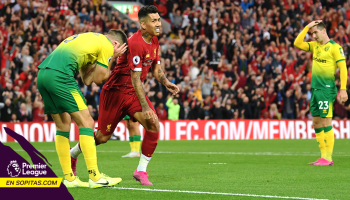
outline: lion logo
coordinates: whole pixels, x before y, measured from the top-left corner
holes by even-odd
[[[17,177],[20,173],[20,168],[17,162],[18,161],[12,160],[14,161],[11,161],[7,168],[7,170],[8,174],[12,177]]]
[[[107,124],[107,128],[106,132],[110,132],[111,130],[110,131],[111,125],[110,123],[108,126]]]

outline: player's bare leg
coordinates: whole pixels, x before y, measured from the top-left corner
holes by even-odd
[[[55,123],[57,129],[56,134],[56,142],[55,140],[56,149],[59,159],[65,178],[63,182],[67,188],[78,187],[87,187],[90,185],[86,182],[82,182],[78,177],[76,177],[71,168],[71,160],[69,150],[69,136],[70,130],[71,116],[67,113],[62,113],[60,114],[51,114],[52,117]]]
[[[102,173],[99,172],[97,165],[97,159],[95,142],[93,129],[94,127],[94,122],[88,110],[88,109],[83,110],[71,113],[70,114],[78,126],[79,128],[79,141],[81,149],[84,154],[84,156],[89,174],[89,188],[95,188],[113,186],[121,182],[122,178],[111,178]]]
[[[146,172],[148,164],[151,159],[154,152],[156,148],[159,136],[159,122],[157,117],[156,117],[152,119],[145,119],[145,118],[142,112],[137,112],[134,116],[135,119],[140,122],[146,130],[146,132],[142,143],[141,150],[142,153],[140,159],[139,164],[137,168],[134,173],[133,177],[137,180],[141,182],[142,185],[153,185],[151,184],[153,183],[149,182],[147,172]]]
[[[130,119],[125,119],[126,126],[129,132],[129,141],[131,148],[131,152],[121,157],[126,158],[140,157],[140,153],[139,152],[140,150],[141,136],[139,128],[139,124],[138,122],[134,122]]]

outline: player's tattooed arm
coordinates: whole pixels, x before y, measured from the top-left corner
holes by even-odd
[[[131,76],[132,84],[135,90],[137,96],[139,100],[142,107],[142,112],[145,119],[152,119],[154,123],[155,121],[156,118],[157,120],[157,116],[153,110],[149,107],[145,94],[142,83],[140,77],[142,73],[143,72],[137,72],[131,71]]]
[[[152,69],[154,77],[161,83],[165,86],[167,85],[169,81],[166,77],[164,72],[161,67],[161,65],[157,64],[153,66]]]
[[[149,108],[148,102],[147,101],[145,97],[145,93],[143,87],[140,77],[142,73],[143,72],[139,72],[131,71],[131,76],[132,84],[135,90],[137,96],[139,100],[142,107],[143,108]]]
[[[174,95],[175,95],[179,92],[179,88],[174,84],[168,80],[165,76],[165,74],[161,67],[161,65],[157,64],[156,64],[152,66],[152,68],[153,76],[161,83]]]

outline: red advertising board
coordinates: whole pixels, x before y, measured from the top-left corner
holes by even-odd
[[[314,139],[315,136],[311,120],[190,120],[168,121],[160,121],[160,140],[242,140],[285,139]],[[0,122],[0,142],[12,142],[15,140],[7,135],[2,127],[7,127],[22,135],[31,142],[51,142],[55,140],[55,136],[56,128],[54,122],[36,123],[4,123]],[[350,138],[350,120],[332,120],[335,137],[339,139]],[[128,140],[128,133],[124,122],[120,122],[115,130],[113,134],[120,137],[121,142],[122,141]],[[78,128],[74,123],[72,123],[70,133],[70,141],[76,141],[79,139]],[[142,126],[140,125],[141,134],[145,132]],[[97,127],[97,123],[96,121],[95,127]]]

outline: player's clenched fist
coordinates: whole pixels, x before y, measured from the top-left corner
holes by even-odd
[[[142,112],[145,119],[152,119],[153,123],[155,120],[156,118],[157,120],[157,116],[153,110],[149,107],[144,107],[143,109],[142,107]]]
[[[340,95],[340,99],[342,103],[345,103],[348,99],[348,95],[346,91],[347,90],[340,90],[340,94],[338,95]]]

